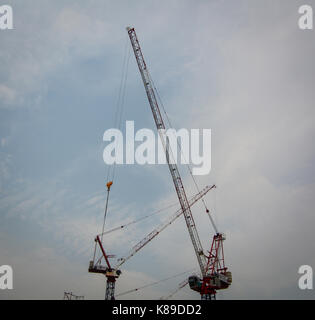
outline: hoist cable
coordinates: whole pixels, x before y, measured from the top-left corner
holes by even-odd
[[[167,113],[162,100],[158,91],[150,74],[149,73],[150,80],[156,93],[162,107],[162,109],[166,117],[166,119],[170,128],[173,128],[169,117]],[[188,163],[185,158],[180,145],[178,141],[178,139],[176,139],[177,143],[178,146],[182,156],[186,163],[186,165],[192,178],[196,188],[199,193],[200,191],[200,190],[196,181],[192,173],[192,171]],[[202,196],[201,200],[206,210],[208,209],[204,199]]]
[[[119,129],[121,129],[121,122],[123,111],[125,98],[126,85],[128,69],[129,60],[130,56],[130,49],[128,43],[128,36],[126,36],[126,42],[124,50],[124,54],[121,72],[120,82],[118,94],[116,102],[114,122],[114,126]],[[108,167],[107,176],[107,181],[113,181],[114,171],[115,171],[116,161],[113,165]],[[129,56],[128,58],[128,54],[129,52]]]
[[[120,85],[116,105],[115,119],[114,121],[116,128],[117,126],[120,131],[122,123],[122,117],[124,106],[126,87],[127,78],[129,61],[130,57],[130,49],[128,45],[128,36],[126,40],[123,63],[122,67]],[[113,166],[108,166],[107,177],[107,193],[104,214],[103,225],[101,235],[101,243],[103,239],[103,237],[108,207],[109,196],[110,192],[110,187],[112,184],[114,179],[115,173],[116,162],[114,162]]]
[[[124,108],[125,104],[126,86],[128,76],[129,64],[131,54],[131,50],[129,45],[128,47],[128,52],[126,52],[127,59],[126,57],[126,59],[125,72],[123,80],[122,94],[121,101],[121,105],[119,117],[118,122],[118,127],[120,131],[122,127],[122,123]],[[115,176],[116,170],[116,162],[114,162],[113,167],[113,175],[112,179],[113,181]]]
[[[155,91],[157,95],[159,101],[162,107],[162,109],[166,117],[167,122],[169,127],[173,128],[169,117],[164,106],[163,102],[159,93],[150,74],[149,75],[150,81],[152,82],[153,88]],[[177,145],[183,158],[185,162],[191,177],[198,192],[199,193],[200,193],[200,189],[194,176],[193,176],[191,168],[183,153],[181,146],[179,143],[178,139],[176,139]],[[202,196],[201,200],[208,215],[210,219],[212,225],[216,233],[218,233],[217,227],[216,226],[212,218],[211,214],[212,214],[208,208],[204,199]]]
[[[105,224],[107,213],[108,205],[110,190],[110,188],[108,188],[107,193],[105,208],[104,213],[103,225],[102,229],[101,242],[102,244],[104,230],[105,226]]]

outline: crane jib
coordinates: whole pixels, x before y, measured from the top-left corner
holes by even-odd
[[[137,252],[151,241],[166,228],[170,225],[179,217],[183,214],[183,212],[181,208],[174,213],[176,214],[171,215],[168,219],[158,226],[152,231],[144,238],[135,245],[134,246],[125,256],[118,259],[118,264],[113,269],[117,269],[128,260]],[[190,207],[194,205],[197,202],[211,190],[217,186],[213,185],[211,186],[207,186],[202,190],[190,199],[189,202]]]
[[[169,169],[172,177],[181,208],[183,212],[188,230],[195,252],[203,277],[204,276],[206,267],[206,260],[200,240],[187,198],[185,190],[176,164],[169,163],[169,149],[164,136],[160,134],[164,149],[165,151]],[[147,67],[134,28],[127,27],[127,31],[131,42],[138,66],[144,85],[153,116],[157,129],[160,133],[160,130],[165,130],[165,126],[154,91],[154,87],[151,81]]]

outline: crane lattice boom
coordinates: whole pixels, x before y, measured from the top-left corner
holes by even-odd
[[[163,144],[169,168],[180,204],[182,210],[185,218],[186,223],[199,265],[203,276],[205,275],[206,259],[199,237],[194,220],[182,181],[176,164],[169,161],[169,152],[165,135],[162,134],[166,129],[159,107],[154,91],[154,87],[149,74],[136,33],[134,28],[127,27],[127,29],[136,59],[142,78],[156,126]]]
[[[152,231],[144,238],[136,244],[126,256],[119,259],[119,263],[115,266],[115,269],[117,269],[148,243],[152,240],[159,234],[167,227],[174,222],[177,218],[183,214],[183,212],[181,208],[178,210],[164,222],[157,227]],[[189,200],[189,205],[191,206],[193,205],[212,189],[217,187],[214,185],[210,186],[207,186]]]

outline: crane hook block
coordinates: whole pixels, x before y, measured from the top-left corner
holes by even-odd
[[[108,189],[109,191],[110,189],[110,188],[113,183],[112,181],[109,181],[106,185]]]

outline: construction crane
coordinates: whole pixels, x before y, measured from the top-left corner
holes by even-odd
[[[189,283],[191,288],[201,293],[201,298],[207,300],[215,299],[216,290],[227,288],[231,282],[231,274],[227,273],[227,269],[224,264],[223,247],[223,235],[217,232],[213,239],[212,247],[207,258],[204,252],[196,227],[189,203],[178,168],[175,162],[170,160],[170,150],[167,136],[165,135],[166,127],[163,120],[155,93],[153,84],[134,28],[126,27],[143,82],[149,103],[158,132],[165,151],[167,163],[169,168],[180,205],[194,249],[201,273],[203,279],[195,278],[194,284],[191,277]],[[214,224],[210,216],[212,224]]]
[[[96,236],[95,241],[95,248],[93,260],[90,261],[89,268],[89,272],[94,273],[100,273],[105,275],[107,279],[105,298],[105,300],[115,300],[115,287],[116,279],[120,276],[121,272],[120,267],[128,260],[147,244],[151,241],[158,235],[166,228],[174,222],[177,218],[183,214],[183,210],[179,209],[164,222],[161,224],[140,241],[123,257],[119,258],[117,263],[113,268],[109,260],[109,259],[114,257],[112,255],[108,255],[105,251],[101,238],[106,232],[103,233]],[[189,200],[189,205],[192,206],[199,200],[203,197],[211,190],[217,186],[213,185],[211,186],[207,186]],[[101,256],[96,260],[96,253],[97,245],[101,252]],[[104,258],[106,265],[102,265],[102,259]],[[114,232],[122,227],[118,227],[113,229]],[[108,204],[107,197],[106,204],[106,209]]]
[[[80,296],[76,295],[71,292],[64,292],[64,296],[63,300],[84,300],[84,296]]]
[[[101,258],[95,263],[94,259],[90,262],[88,271],[92,273],[100,273],[105,275],[107,279],[106,286],[105,300],[115,300],[114,294],[115,292],[115,283],[121,272],[120,270],[112,268],[109,259],[111,256],[106,254],[102,243],[99,236],[97,235],[95,239],[96,244],[98,244],[101,250],[102,254]],[[103,256],[106,262],[106,266],[101,265],[101,259]]]
[[[107,188],[107,195],[105,207],[104,219],[101,237],[98,234],[95,239],[95,247],[93,260],[89,262],[89,267],[88,271],[92,273],[100,273],[105,275],[107,279],[106,286],[105,300],[114,300],[115,284],[116,280],[122,272],[111,267],[109,260],[112,256],[111,255],[107,255],[105,251],[102,243],[102,239],[104,231],[105,221],[107,213],[109,196],[110,190],[113,183],[114,182],[110,181],[106,184]],[[100,258],[95,262],[95,258],[97,245],[98,245],[100,249],[102,254]],[[106,266],[102,265],[101,261],[103,257],[106,263]]]

